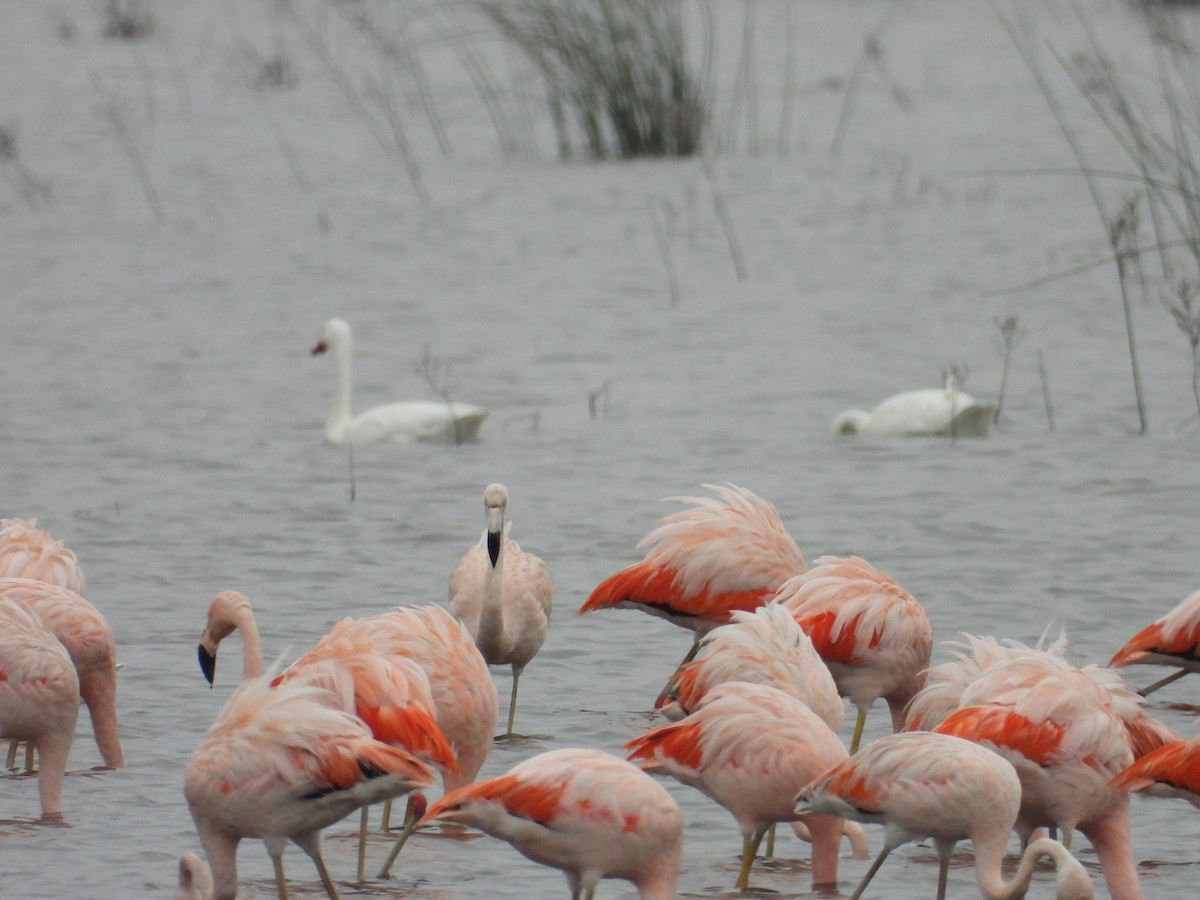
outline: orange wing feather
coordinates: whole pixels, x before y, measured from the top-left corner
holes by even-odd
[[[1014,750],[1038,765],[1050,765],[1059,748],[1065,728],[1062,724],[1049,720],[1036,723],[1008,708],[983,706],[958,709],[933,730],[938,733],[949,734],[977,742],[988,741],[998,746]]]

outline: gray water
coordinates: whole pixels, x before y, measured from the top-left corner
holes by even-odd
[[[16,898],[169,897],[180,852],[199,848],[180,786],[187,757],[237,681],[236,642],[223,654],[214,689],[206,688],[194,658],[208,600],[227,587],[251,597],[269,657],[296,657],[339,619],[408,604],[444,603],[449,569],[482,529],[481,490],[493,480],[509,486],[514,537],[546,560],[558,588],[550,637],[524,677],[517,728],[545,740],[496,747],[481,775],[496,775],[543,748],[586,746],[613,750],[656,722],[650,702],[689,641],[686,633],[633,611],[573,614],[595,583],[641,556],[634,545],[671,506],[659,499],[730,481],[771,500],[811,562],[825,553],[858,553],[898,579],[926,606],[939,641],[966,631],[1034,642],[1047,626],[1066,628],[1073,662],[1104,662],[1126,638],[1196,588],[1197,440],[1188,345],[1155,299],[1133,308],[1152,428],[1139,437],[1115,275],[1107,265],[1027,291],[997,292],[1104,255],[1105,237],[1079,178],[985,174],[1075,164],[1030,76],[986,4],[955,0],[891,3],[796,2],[793,119],[778,150],[787,4],[755,2],[759,94],[713,168],[747,271],[740,281],[708,180],[697,162],[557,163],[547,142],[538,156],[506,160],[459,64],[429,60],[455,152],[443,159],[413,111],[410,136],[429,198],[422,203],[398,159],[385,153],[287,16],[269,2],[154,8],[159,27],[149,40],[129,45],[99,37],[99,4],[50,6],[5,0],[0,6],[0,122],[15,127],[21,164],[52,187],[53,202],[23,200],[12,164],[0,185],[0,514],[35,518],[80,555],[91,599],[115,628],[121,662],[119,705],[129,767],[105,773],[83,716],[64,793],[69,829],[40,826],[33,779],[0,781],[0,895]],[[338,314],[356,327],[356,406],[432,395],[419,369],[426,346],[454,398],[491,408],[478,445],[359,447],[351,503],[346,451],[321,443],[331,378],[328,360],[308,356],[325,317]],[[419,835],[404,852],[395,881],[356,887],[350,821],[327,830],[326,858],[348,897],[562,897],[564,880],[489,837],[460,842]],[[1011,314],[1022,324],[1002,423],[985,441],[833,439],[826,429],[837,411],[938,382],[946,362],[969,364],[971,393],[994,398],[1002,371],[996,320]],[[1184,802],[1134,800],[1134,842],[1148,897],[1194,896],[1200,819]],[[687,818],[682,894],[728,895],[740,844],[733,818],[694,791],[668,781]],[[357,45],[332,5],[296,5],[364,96],[387,68]],[[1144,29],[1120,2],[1082,3],[1119,64],[1147,79]],[[937,870],[929,846],[900,850],[879,875],[874,896],[931,897]],[[787,835],[753,883],[784,896],[808,896],[808,848]],[[882,65],[864,68],[839,158],[828,152],[864,35],[884,22]],[[299,74],[293,90],[253,94],[245,42],[267,55],[280,46]],[[1037,32],[1068,52],[1084,45],[1069,6],[1030,4]],[[259,841],[240,850],[243,897],[273,897],[270,863]],[[1157,696],[1151,708],[1186,736],[1194,733],[1189,678]],[[148,170],[164,214],[157,222],[97,85],[102,84]],[[735,67],[744,8],[720,6],[718,66]],[[1099,163],[1119,160],[1081,99],[1067,101]],[[320,895],[311,864],[293,848],[286,860],[296,895]],[[675,306],[651,219],[658,218],[680,286]],[[975,892],[968,853],[951,873],[954,897]],[[1057,427],[1048,429],[1036,353],[1044,355]],[[1075,849],[1106,896],[1091,848],[1079,837]],[[867,863],[843,860],[842,889],[853,887]],[[722,118],[731,107],[732,76],[720,79]],[[868,721],[868,740],[887,730],[882,710]],[[610,883],[602,896],[632,896],[628,884]],[[1160,674],[1145,668],[1128,673],[1138,686]],[[1030,896],[1051,895],[1046,872]],[[510,676],[494,670],[502,699]]]

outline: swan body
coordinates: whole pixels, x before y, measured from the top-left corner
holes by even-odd
[[[943,388],[920,389],[899,393],[884,400],[872,410],[850,409],[842,412],[832,421],[831,432],[836,435],[861,434],[876,436],[986,436],[996,410],[995,404],[977,400],[960,388],[951,378]]]
[[[336,445],[423,441],[431,442],[462,443],[477,440],[479,428],[489,411],[476,405],[446,401],[401,401],[376,406],[356,415],[352,415],[352,330],[345,320],[334,317],[325,322],[320,341],[312,349],[312,355],[330,354],[334,363],[335,386],[333,400],[325,425],[324,434],[327,442]]]

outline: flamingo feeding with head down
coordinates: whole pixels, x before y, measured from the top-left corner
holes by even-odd
[[[890,852],[917,838],[932,838],[940,861],[937,900],[945,899],[949,862],[956,842],[967,838],[973,843],[977,884],[987,900],[1014,900],[1027,894],[1036,860],[1045,854],[1057,865],[1056,900],[1089,900],[1095,895],[1085,869],[1059,842],[1045,838],[1030,843],[1011,882],[1005,883],[1000,870],[1021,800],[1021,784],[1012,766],[997,754],[968,740],[927,732],[889,734],[818,777],[796,796],[796,811],[840,816],[885,825],[884,847],[851,896],[851,900],[858,900]]]
[[[325,321],[320,340],[312,349],[312,355],[331,354],[334,366],[335,387],[332,404],[325,425],[325,440],[334,445],[356,445],[385,442],[426,441],[450,443],[462,443],[476,440],[481,424],[488,414],[487,409],[471,404],[446,401],[398,401],[374,407],[352,416],[352,333],[349,324],[343,319],[334,317]]]
[[[647,771],[665,773],[698,790],[728,810],[738,823],[743,841],[740,871],[735,888],[748,891],[750,871],[761,840],[774,822],[802,820],[812,840],[812,885],[828,885],[837,883],[838,851],[844,824],[839,817],[816,814],[796,817],[791,802],[801,787],[849,755],[836,734],[802,702],[769,685],[729,682],[711,689],[700,708],[682,721],[659,726],[626,743],[630,761],[639,761]]]
[[[705,485],[715,497],[676,497],[669,500],[691,504],[691,508],[663,516],[637,546],[650,547],[643,560],[612,575],[596,586],[580,608],[579,614],[603,608],[636,608],[693,632],[693,645],[683,662],[689,661],[697,650],[699,639],[716,627],[727,622],[735,610],[751,611],[764,604],[787,579],[805,569],[805,560],[797,544],[784,527],[774,506],[749,490],[732,485]]]
[[[507,842],[531,860],[564,871],[574,900],[592,900],[599,879],[612,878],[633,882],[642,900],[668,900],[673,899],[682,856],[683,816],[677,804],[660,784],[630,763],[602,751],[586,749],[559,749],[540,754],[515,766],[507,774],[462,787],[445,795],[428,810],[423,821],[439,819],[467,823]]]
[[[1114,786],[1110,781],[1136,758],[1179,736],[1144,713],[1139,697],[1122,684],[1116,672],[1094,666],[1078,669],[1053,653],[1034,652],[1003,659],[986,668],[963,688],[958,707],[939,724],[925,720],[926,728],[936,724],[935,731],[982,743],[1007,759],[1017,770],[1022,790],[1016,829],[1026,840],[1036,827],[1057,826],[1067,834],[1077,828],[1093,845],[1113,900],[1139,900],[1143,896],[1131,844],[1128,791]],[[912,706],[921,706],[919,694]]]
[[[39,799],[43,818],[62,818],[62,791],[67,761],[74,734],[80,700],[79,683],[76,669],[63,645],[34,613],[15,601],[0,597],[0,737],[31,742],[40,757],[38,780]]]
[[[25,578],[0,579],[0,597],[15,601],[39,617],[66,649],[78,674],[80,696],[88,708],[96,742],[106,767],[118,768],[126,765],[119,732],[116,689],[116,647],[114,635],[103,614],[82,597],[68,589]]]
[[[1144,697],[1191,672],[1200,672],[1200,591],[1196,591],[1184,599],[1172,610],[1137,633],[1115,653],[1108,665],[1116,668],[1138,663],[1178,667],[1178,671],[1169,675],[1140,691]]]
[[[923,685],[932,650],[932,628],[926,612],[910,593],[888,576],[858,557],[824,556],[811,569],[790,579],[777,592],[776,601],[786,607],[811,639],[816,650],[830,670],[840,693],[859,709],[850,749],[852,755],[859,747],[868,710],[881,696],[889,707],[895,732],[902,728],[904,707]]]
[[[506,732],[502,737],[512,737],[519,679],[525,667],[539,651],[546,637],[555,589],[542,559],[523,550],[508,534],[511,523],[506,522],[508,492],[502,484],[492,483],[484,491],[486,528],[479,542],[465,552],[452,571],[449,581],[449,610],[465,626],[488,665],[510,665],[512,673],[512,685]]]
[[[995,416],[996,404],[978,401],[962,389],[953,374],[946,376],[943,388],[919,389],[896,394],[879,403],[873,410],[849,409],[837,415],[831,425],[831,432],[836,435],[863,434],[873,436],[915,437],[920,436],[986,436]]]
[[[427,786],[433,781],[433,770],[406,751],[376,740],[362,720],[341,708],[343,701],[327,687],[349,677],[327,660],[275,688],[269,675],[247,680],[232,695],[191,756],[184,774],[184,793],[214,879],[213,900],[234,900],[237,893],[236,852],[242,837],[261,837],[274,863],[279,898],[287,896],[281,856],[289,839],[312,858],[328,897],[339,896],[320,854],[320,831],[360,807]]]

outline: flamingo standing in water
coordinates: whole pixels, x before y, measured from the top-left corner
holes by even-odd
[[[334,362],[335,388],[333,400],[325,426],[325,440],[334,445],[355,445],[393,441],[430,441],[452,443],[462,443],[476,440],[480,426],[488,414],[487,410],[476,405],[446,401],[400,401],[377,406],[356,415],[351,414],[352,374],[352,333],[349,324],[343,319],[334,317],[325,321],[320,340],[312,349],[313,356],[329,352]]]
[[[940,860],[937,900],[946,897],[948,866],[956,842],[968,838],[974,847],[977,884],[987,900],[1014,900],[1027,894],[1036,860],[1043,855],[1050,857],[1057,867],[1056,900],[1090,900],[1095,894],[1085,869],[1059,842],[1045,838],[1030,843],[1011,882],[1004,883],[1001,872],[1008,840],[1021,804],[1021,784],[1012,766],[994,752],[969,741],[933,732],[891,734],[869,745],[859,753],[827,771],[802,790],[796,798],[796,812],[836,815],[886,825],[884,847],[853,893],[850,900],[858,900],[888,855],[897,847],[917,838],[932,838]]]
[[[482,703],[476,701],[468,685],[446,687],[446,670],[462,674],[463,641],[439,643],[437,633],[425,628],[427,643],[440,646],[440,650],[426,647],[414,655],[412,645],[420,637],[396,634],[408,624],[420,635],[422,618],[419,614],[399,616],[388,615],[342,620],[275,680],[280,683],[328,660],[352,675],[353,696],[346,698],[345,708],[367,722],[376,738],[400,746],[436,764],[446,779],[461,778],[463,771],[455,746],[467,749],[468,781],[478,771],[484,757],[457,732],[452,736],[443,731],[442,722],[458,728],[460,716],[482,718],[482,727],[495,727],[496,699],[494,685]],[[251,605],[243,593],[224,590],[212,600],[198,651],[202,671],[211,684],[215,674],[216,655],[221,641],[236,631],[241,634],[243,645],[243,678],[257,677],[262,669],[260,640]],[[367,808],[364,804],[360,825],[359,880],[364,876]],[[474,675],[478,680],[480,670],[490,686],[490,678],[481,659]],[[473,740],[478,742],[479,723],[468,727]],[[440,652],[445,659],[431,665],[428,658]],[[447,613],[441,610],[442,624],[454,623]],[[440,681],[436,689],[430,679],[431,670]],[[491,730],[483,739],[490,744]]]
[[[1143,689],[1140,693],[1145,696],[1177,680],[1190,672],[1200,672],[1200,591],[1196,591],[1184,599],[1172,610],[1137,633],[1116,652],[1108,664],[1111,667],[1121,667],[1137,663],[1179,667],[1177,671]]]
[[[1024,839],[1037,827],[1058,826],[1067,834],[1077,827],[1095,847],[1112,900],[1139,900],[1143,896],[1133,855],[1129,823],[1129,793],[1111,784],[1111,780],[1137,757],[1178,735],[1143,714],[1140,698],[1122,684],[1116,672],[1091,666],[1079,670],[1059,657],[1046,653],[1020,656],[991,665],[964,688],[958,708],[935,727],[935,731],[986,744],[1015,766],[1022,786],[1021,804],[1016,827]]]
[[[28,578],[63,587],[80,595],[85,594],[85,579],[76,554],[61,541],[53,539],[47,530],[36,527],[36,519],[0,518],[0,578]]]
[[[82,596],[85,589],[85,579],[76,554],[60,540],[55,540],[47,530],[38,528],[35,519],[0,518],[0,578],[28,578],[65,588]],[[6,767],[11,770],[15,767],[19,741],[10,741]],[[33,748],[28,746],[26,769],[33,769]]]
[[[508,492],[502,484],[492,483],[484,491],[484,506],[487,526],[479,542],[464,553],[452,571],[449,582],[449,608],[451,613],[465,625],[488,665],[510,665],[513,679],[505,738],[512,737],[519,679],[525,667],[539,651],[545,639],[549,623],[554,589],[543,560],[522,550],[508,535],[510,523],[506,522]]]
[[[320,854],[320,831],[357,808],[427,786],[434,780],[431,768],[406,751],[374,739],[364,721],[340,708],[343,701],[323,685],[339,683],[350,676],[326,660],[276,688],[268,675],[245,681],[232,695],[191,756],[184,775],[184,793],[214,879],[213,900],[234,900],[237,893],[236,851],[242,837],[261,837],[274,863],[279,898],[287,897],[281,857],[289,838],[312,858],[328,897],[339,897]]]
[[[36,749],[41,760],[37,783],[43,818],[62,818],[62,790],[67,760],[73,739],[80,701],[79,682],[75,667],[63,645],[35,614],[13,600],[0,597],[0,736],[15,740],[28,740]]]
[[[926,612],[910,593],[889,577],[859,557],[821,557],[813,568],[788,580],[777,592],[776,601],[785,606],[812,640],[814,647],[828,666],[840,692],[859,709],[850,747],[851,755],[859,748],[868,710],[881,696],[889,707],[895,732],[902,728],[904,707],[923,685],[932,650],[932,628]]]
[[[126,765],[119,732],[116,691],[116,644],[112,631],[103,615],[93,605],[71,590],[26,578],[0,578],[0,597],[15,601],[39,617],[64,646],[77,670],[80,694],[89,711],[95,738],[106,768],[118,768]]]
[[[600,878],[626,879],[635,885],[642,900],[668,900],[673,899],[682,856],[683,816],[677,804],[661,785],[627,761],[595,749],[560,749],[542,753],[519,764],[504,775],[452,790],[428,809],[423,821],[442,819],[471,825],[507,842],[529,859],[564,871],[573,898],[591,899]]]
[[[643,760],[642,767],[652,772],[663,772],[699,790],[734,815],[741,831],[743,843],[737,890],[748,890],[750,870],[762,838],[774,822],[796,820],[791,801],[805,784],[849,755],[836,734],[802,702],[769,685],[729,682],[710,690],[701,708],[681,721],[660,726],[626,743],[630,761]],[[837,884],[839,842],[844,828],[840,817],[817,814],[800,816],[812,839],[812,885]]]
[[[698,641],[712,629],[729,621],[735,610],[752,611],[765,603],[788,578],[805,570],[805,559],[772,505],[749,490],[731,485],[703,485],[714,493],[715,497],[673,497],[672,501],[691,504],[691,508],[663,516],[637,546],[650,548],[643,560],[610,576],[598,585],[580,607],[579,614],[603,608],[636,608],[693,632],[693,645],[682,662],[691,660],[698,648]]]

